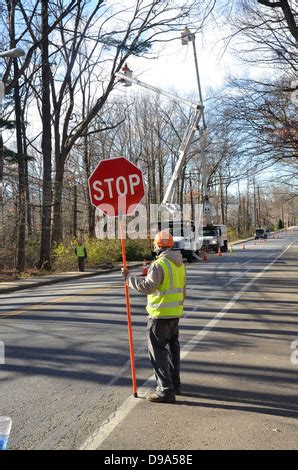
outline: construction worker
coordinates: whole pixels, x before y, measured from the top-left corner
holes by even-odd
[[[129,287],[147,296],[148,328],[148,343],[149,357],[156,376],[157,383],[156,392],[151,393],[147,398],[150,402],[175,403],[175,395],[181,394],[180,371],[180,351],[178,322],[183,313],[183,304],[186,292],[186,280],[185,269],[180,251],[173,251],[173,236],[164,230],[156,234],[154,241],[154,250],[158,255],[149,268],[146,278],[133,275],[126,270],[122,269],[122,273]]]
[[[83,244],[82,240],[78,240],[77,242],[77,246],[75,248],[75,253],[78,259],[78,268],[80,272],[82,272],[84,271],[84,267],[85,259],[87,259],[87,252],[86,248]]]

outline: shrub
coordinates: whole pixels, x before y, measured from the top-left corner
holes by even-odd
[[[38,264],[40,252],[40,237],[35,237],[37,238],[33,238],[26,240],[25,251],[25,265],[26,269],[31,269]]]
[[[127,239],[126,242],[126,256],[128,261],[136,261],[146,259],[150,259],[151,257],[151,246],[150,242],[146,239],[147,240],[133,240]]]
[[[52,255],[53,253],[53,270],[58,271],[62,271],[77,270],[77,262],[76,257],[74,251],[75,245],[74,241],[68,242],[64,241],[56,246],[53,250]]]
[[[113,266],[115,262],[120,262],[122,259],[121,244],[120,240],[101,240],[90,238],[91,239],[86,239],[84,243],[87,251],[87,258],[86,267],[90,269],[95,269],[101,267],[109,267]],[[53,269],[60,272],[72,270],[77,270],[77,258],[74,251],[77,243],[73,240],[65,240],[53,249]],[[126,256],[128,261],[134,261],[148,259],[151,257],[151,248],[150,243],[146,240],[133,240],[127,239],[125,243],[126,245]]]
[[[239,238],[237,234],[236,228],[232,227],[228,227],[228,240],[231,241],[237,240],[237,238]]]
[[[119,260],[121,251],[120,241],[116,240],[106,240],[88,239],[85,244],[87,251],[88,260],[87,261],[89,267],[94,268],[105,266],[113,266],[114,263]]]

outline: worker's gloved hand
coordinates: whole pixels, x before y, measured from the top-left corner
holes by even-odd
[[[121,272],[123,279],[124,277],[125,281],[128,275],[128,269],[124,268],[121,268]]]

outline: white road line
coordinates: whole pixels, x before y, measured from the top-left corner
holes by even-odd
[[[233,277],[228,281],[224,284],[225,286],[230,284],[235,281],[242,278],[244,274],[246,274],[250,272],[252,268],[249,268],[247,269],[240,275]]]
[[[237,277],[233,277],[223,285],[228,285],[232,283],[233,282],[239,278]]]
[[[96,450],[104,441],[125,418],[132,410],[136,405],[140,403],[140,399],[130,396],[122,405],[103,422],[99,429],[92,434],[82,445],[79,450]],[[293,243],[292,241],[286,249],[285,249],[269,264],[236,293],[232,298],[218,314],[184,346],[181,352],[181,360],[185,358],[212,329],[236,303],[245,291],[260,277],[290,248]],[[154,387],[155,381],[155,375],[153,374],[142,386],[138,388],[138,395],[143,396]]]

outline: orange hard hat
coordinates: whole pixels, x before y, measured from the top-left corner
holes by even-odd
[[[154,239],[154,244],[160,247],[172,247],[173,245],[174,244],[172,235],[167,231],[166,230],[162,230],[162,231],[157,233]]]

